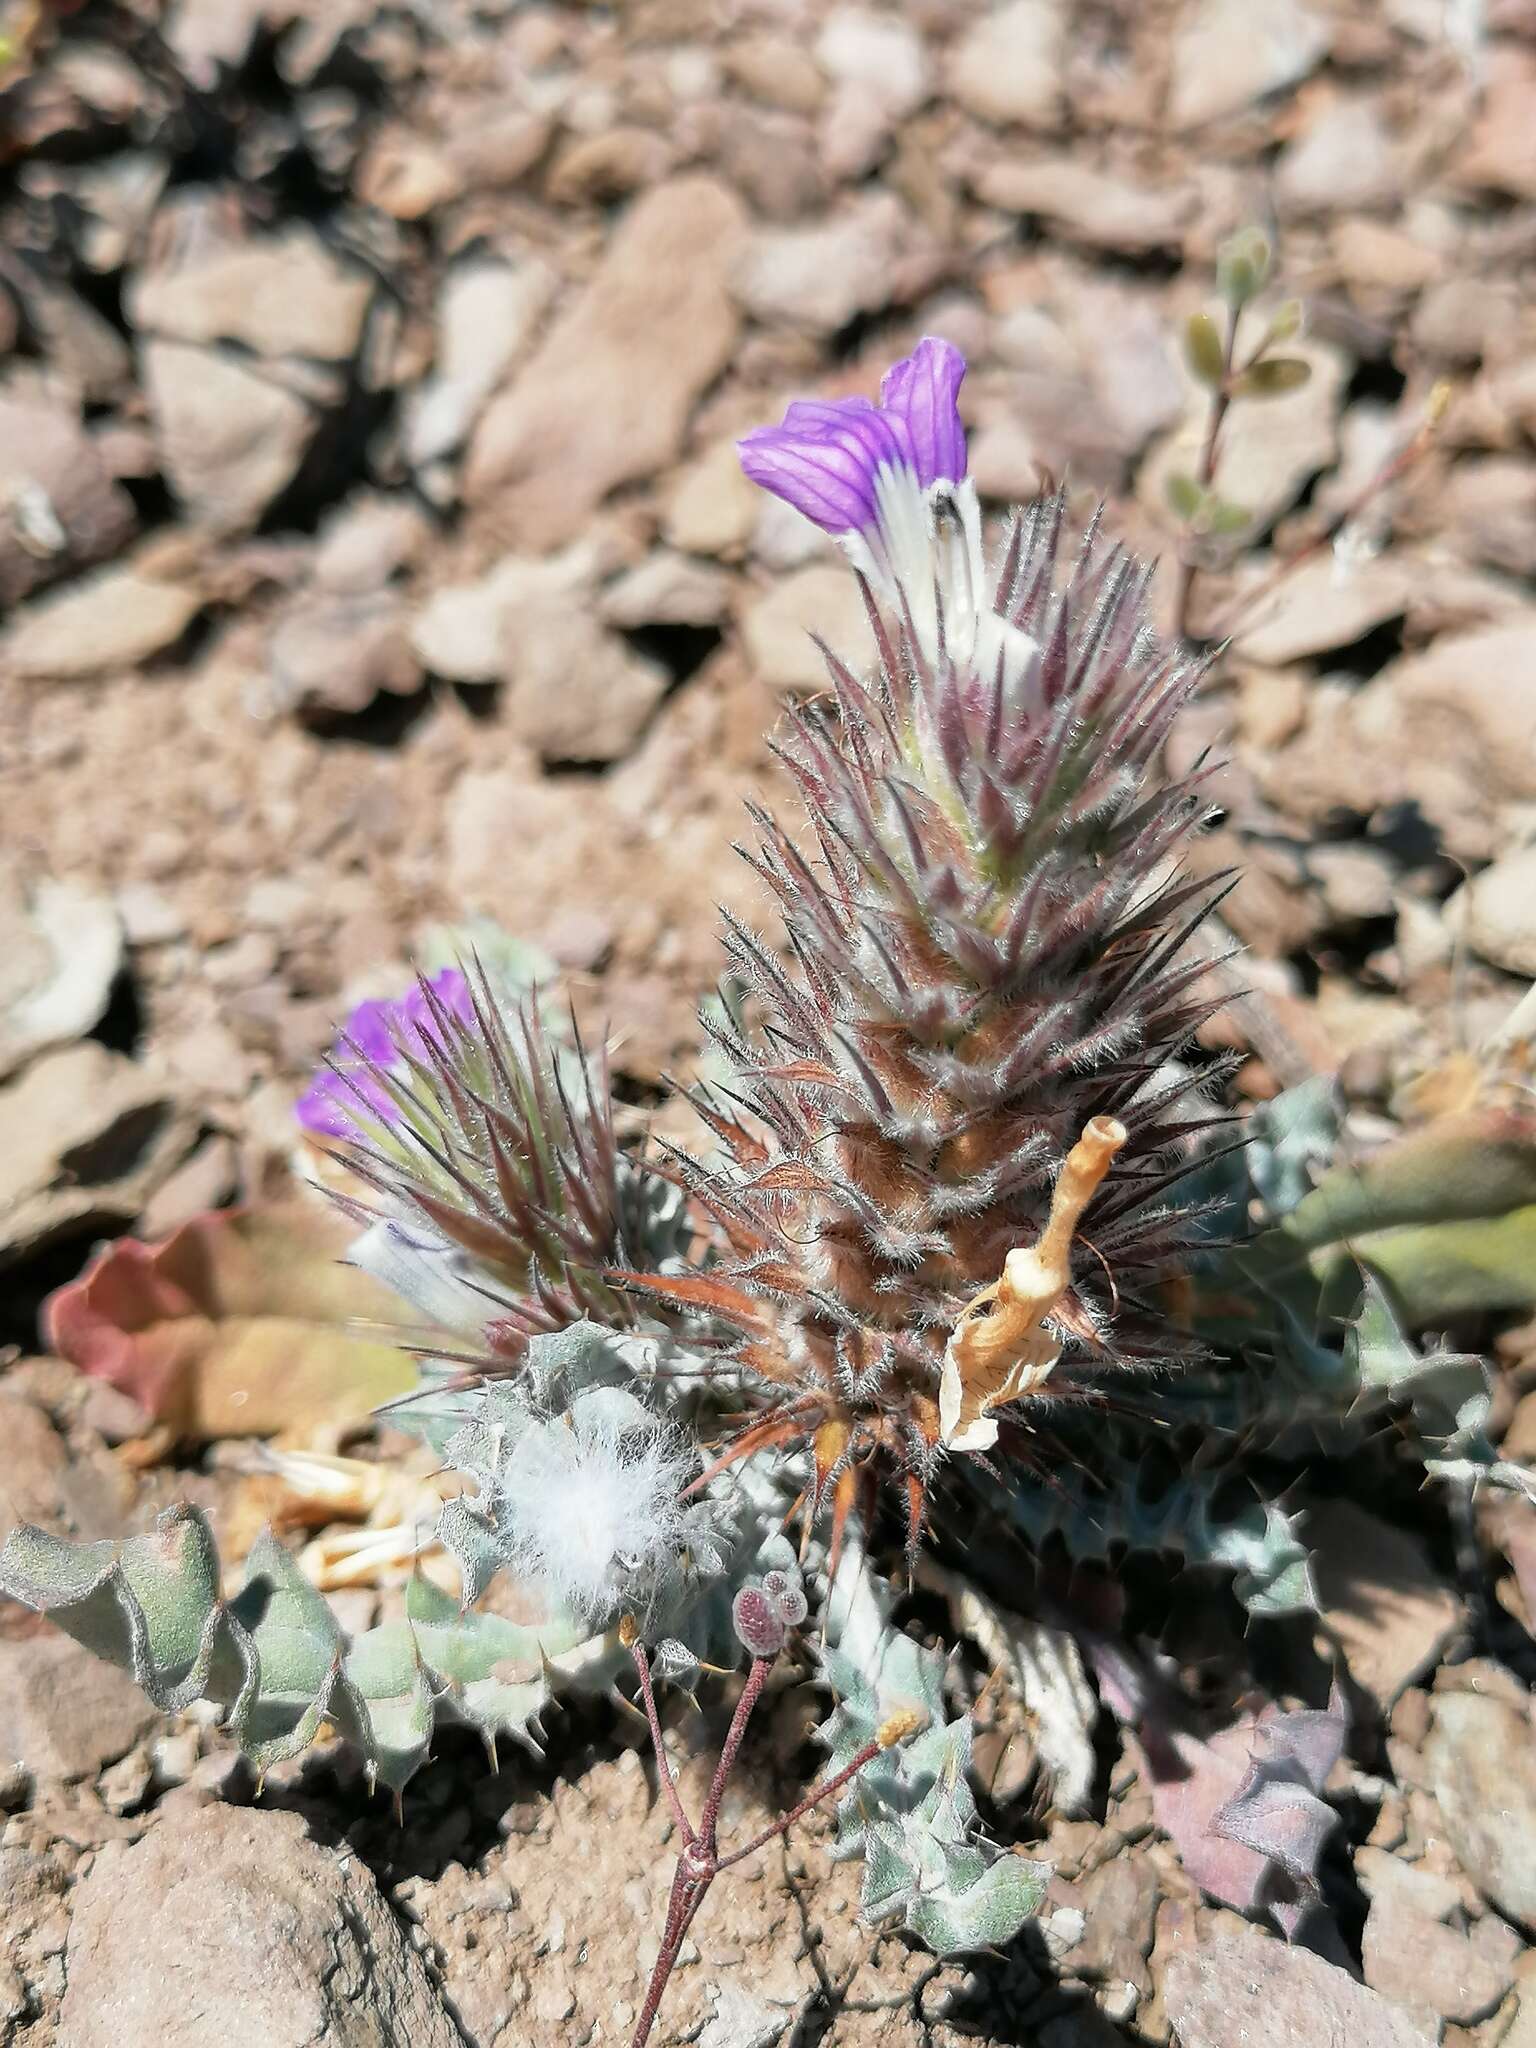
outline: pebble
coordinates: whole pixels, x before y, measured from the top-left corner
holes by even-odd
[[[1316,2048],[1319,2041],[1349,2043],[1351,2048],[1433,2048],[1439,2029],[1356,1981],[1346,1971],[1299,1947],[1290,1946],[1254,1928],[1223,1932],[1173,1956],[1163,1985],[1165,2008],[1182,2048],[1231,2048],[1239,2041],[1263,2042],[1265,2048]]]
[[[869,619],[857,588],[844,569],[828,564],[811,564],[778,581],[750,604],[743,618],[743,635],[750,662],[759,680],[773,691],[812,692],[827,688],[826,662],[811,635],[818,635],[857,672],[870,656]]]
[[[1168,112],[1173,127],[1187,130],[1241,112],[1259,100],[1300,83],[1325,56],[1330,41],[1327,20],[1306,0],[1200,0],[1184,13],[1173,40]]]
[[[758,320],[787,323],[818,335],[829,335],[860,314],[887,304],[905,215],[893,194],[886,191],[846,202],[825,219],[808,226],[758,228],[750,237],[735,271],[735,285],[742,304]]]
[[[1430,1703],[1432,1725],[1423,1755],[1430,1786],[1444,1816],[1447,1835],[1460,1863],[1486,1898],[1520,1926],[1536,1925],[1536,1748],[1529,1714],[1496,1697],[1463,1692],[1435,1694]]]
[[[1507,853],[1479,872],[1447,906],[1447,915],[1454,920],[1464,911],[1464,921],[1459,926],[1472,949],[1481,957],[1510,972],[1528,978],[1536,976],[1536,844]]]
[[[161,581],[125,567],[105,570],[35,602],[19,614],[5,637],[3,655],[13,673],[24,680],[39,682],[78,681],[114,668],[131,668],[166,650],[180,638],[203,605],[203,596],[195,586]]]
[[[561,545],[579,532],[596,506],[615,486],[655,473],[677,457],[695,400],[730,359],[739,321],[727,287],[745,222],[739,200],[712,177],[692,175],[667,182],[644,195],[622,218],[589,285],[554,325],[526,367],[488,407],[471,440],[463,490],[471,504],[493,503],[509,541],[540,551]]]
[[[304,2048],[321,2042],[340,2048],[455,2048],[461,2037],[362,1859],[309,1840],[299,1814],[184,1802],[167,1809],[158,1826],[136,1844],[107,1843],[74,1893],[60,2031],[75,2048],[122,2048],[125,2042],[156,2042],[160,2048],[199,2048],[213,2040],[261,2042],[263,2048]]]
[[[997,126],[1018,125],[1034,129],[1051,129],[1059,126],[1064,110],[1062,78],[1068,17],[1063,0],[1009,0],[1009,4],[984,12],[967,27],[952,53],[947,82],[951,95],[967,111]]]

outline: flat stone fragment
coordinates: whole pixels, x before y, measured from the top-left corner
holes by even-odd
[[[297,356],[326,361],[349,361],[358,345],[375,284],[365,271],[344,266],[308,231],[297,227],[279,236],[219,250],[203,261],[172,270],[142,275],[128,293],[130,315],[137,330],[188,343],[236,342],[265,357]]]
[[[1464,1619],[1460,1600],[1434,1572],[1423,1546],[1412,1536],[1347,1501],[1333,1499],[1308,1512],[1307,1537],[1313,1551],[1324,1621],[1342,1646],[1351,1677],[1384,1709],[1389,1709],[1402,1692],[1434,1665]]]
[[[1411,565],[1391,554],[1345,567],[1326,551],[1296,569],[1256,608],[1252,621],[1236,635],[1235,648],[1244,659],[1274,667],[1348,646],[1388,620],[1403,616],[1413,596],[1415,579]]]
[[[310,1841],[299,1814],[211,1804],[191,1810],[172,1806],[140,1843],[107,1845],[74,1895],[60,2033],[75,2048],[125,2048],[128,2043],[154,2043],[156,2048],[205,2048],[217,2042],[293,2048],[462,2048],[460,2035],[364,1863],[353,1854]]]
[[[1318,1956],[1254,1929],[1222,1933],[1195,1950],[1178,1953],[1169,1964],[1164,1987],[1165,2010],[1182,2048],[1318,2048],[1321,2042],[1348,2044],[1348,2048],[1432,2048],[1438,2031]]]
[[[1008,212],[1045,217],[1057,225],[1065,239],[1100,248],[1134,254],[1181,248],[1185,231],[1200,207],[1199,191],[1188,185],[1154,186],[1131,183],[1085,166],[1066,155],[1026,161],[1003,156],[987,162],[974,180],[977,196],[985,203]]]
[[[580,532],[593,508],[616,486],[652,474],[677,457],[695,400],[728,362],[738,332],[739,314],[727,288],[746,218],[739,199],[714,178],[698,175],[671,180],[646,194],[624,215],[590,284],[554,325],[521,374],[489,405],[471,440],[463,492],[472,506],[494,501],[499,522],[513,543],[539,550],[558,546]]]
[[[1475,1693],[1436,1694],[1431,1703],[1432,1727],[1423,1753],[1431,1787],[1445,1820],[1447,1835],[1459,1862],[1483,1894],[1509,1918],[1523,1926],[1536,1925],[1536,1735],[1530,1718],[1504,1701]]]
[[[45,1244],[60,1232],[88,1224],[104,1230],[127,1223],[188,1147],[193,1128],[188,1115],[171,1102],[164,1084],[126,1056],[89,1039],[35,1056],[16,1078],[0,1088],[0,1129],[6,1136],[0,1151],[0,1266]]]
[[[214,349],[156,338],[143,344],[143,373],[161,465],[181,507],[217,533],[230,533],[252,525],[295,476],[319,424],[318,410],[285,386]]]
[[[99,1658],[67,1636],[52,1630],[17,1640],[0,1640],[0,1766],[19,1762],[34,1778],[75,1779],[89,1776],[126,1753],[159,1719],[157,1712],[128,1674]]]
[[[74,408],[43,392],[0,391],[0,501],[7,509],[0,527],[0,603],[8,607],[42,583],[114,554],[134,530],[136,516],[129,496],[109,475],[100,453]]]
[[[888,302],[904,212],[892,194],[885,192],[855,200],[812,224],[757,229],[744,250],[734,276],[741,303],[759,320],[790,324],[819,335],[833,334],[861,312],[873,311]]]
[[[1062,78],[1066,38],[1066,14],[1060,0],[1015,0],[993,11],[977,10],[978,17],[959,39],[951,59],[948,82],[951,95],[967,111],[990,123],[1048,129],[1059,125],[1064,107]]]
[[[36,602],[18,617],[5,641],[4,655],[13,673],[25,681],[77,681],[109,669],[130,668],[173,645],[202,607],[203,599],[197,588],[147,577],[129,568],[108,570]]]
[[[742,623],[748,657],[760,680],[774,690],[813,691],[828,687],[826,662],[812,635],[823,638],[834,652],[858,672],[869,655],[870,639],[868,617],[854,577],[844,568],[815,562],[783,579],[751,603]]]
[[[1168,113],[1172,127],[1185,130],[1240,112],[1258,100],[1300,83],[1325,55],[1330,39],[1327,22],[1303,0],[1205,0],[1185,13],[1184,23],[1174,38]]]
[[[1374,1901],[1364,1928],[1362,1954],[1366,1982],[1401,2005],[1426,2008],[1441,2019],[1464,2025],[1475,2024],[1495,2011],[1511,1984],[1510,1968],[1495,1957],[1484,1953],[1463,1933],[1439,1922],[1398,1898],[1389,1896]]]
[[[1504,855],[1473,878],[1466,891],[1465,939],[1479,956],[1513,973],[1536,977],[1536,846],[1528,846]]]

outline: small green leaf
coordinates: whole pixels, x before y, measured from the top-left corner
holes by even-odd
[[[1262,290],[1270,274],[1272,254],[1267,238],[1256,227],[1247,227],[1228,239],[1219,249],[1217,257],[1217,284],[1223,298],[1234,308],[1242,307]]]
[[[1197,312],[1189,319],[1185,331],[1185,353],[1190,368],[1196,379],[1213,388],[1220,388],[1226,373],[1225,348],[1216,323],[1208,313]]]
[[[1275,397],[1298,389],[1310,381],[1311,365],[1301,358],[1278,357],[1255,362],[1234,381],[1233,395],[1239,397]]]
[[[1302,300],[1294,298],[1284,302],[1273,317],[1266,335],[1265,346],[1292,338],[1302,329],[1305,311]]]
[[[1204,511],[1204,530],[1213,537],[1228,537],[1245,530],[1252,523],[1253,513],[1247,508],[1212,496],[1208,496]]]
[[[1165,484],[1165,492],[1169,505],[1179,519],[1192,525],[1197,521],[1205,505],[1206,493],[1194,478],[1183,472],[1169,474]]]

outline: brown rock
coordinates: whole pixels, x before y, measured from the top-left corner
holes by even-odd
[[[637,202],[618,226],[593,281],[557,323],[525,369],[485,413],[471,443],[464,488],[470,503],[495,502],[498,520],[515,540],[542,550],[572,538],[601,499],[618,484],[651,474],[677,455],[694,400],[727,362],[739,322],[726,288],[744,221],[739,201],[712,178],[692,175],[662,185]]]
[[[1066,47],[1067,11],[1058,0],[1011,0],[995,10],[982,12],[957,43],[951,61],[948,82],[951,95],[967,111],[993,124],[1047,129],[1059,126],[1063,111],[1062,73]]]
[[[1085,166],[1076,156],[1063,156],[1023,162],[1008,156],[988,159],[973,180],[977,196],[986,204],[1007,212],[1045,217],[1055,225],[1065,239],[1108,250],[1136,254],[1181,247],[1186,229],[1200,205],[1200,194],[1193,186],[1134,184]]]
[[[743,552],[752,537],[762,500],[761,494],[743,474],[733,439],[718,440],[680,472],[666,502],[663,531],[672,546],[695,553],[732,558]]]
[[[548,195],[557,205],[566,206],[611,202],[658,182],[672,166],[674,153],[666,138],[653,130],[632,126],[620,126],[573,138],[558,151],[546,177]]]
[[[1173,127],[1185,129],[1241,112],[1255,101],[1295,85],[1311,71],[1327,51],[1330,33],[1325,19],[1304,0],[1202,0],[1186,12],[1174,40],[1168,114]]]
[[[467,190],[493,190],[515,185],[533,169],[547,149],[555,127],[549,114],[522,109],[499,111],[487,118],[468,120],[445,140],[446,157]]]
[[[212,2041],[260,2043],[265,2048],[454,2048],[461,2037],[362,1860],[311,1841],[298,1814],[212,1805],[174,1809],[138,1844],[109,1843],[75,1893],[60,2030],[76,2048],[124,2048],[128,2042],[157,2043],[159,2048],[203,2048]]]
[[[1351,2048],[1432,2048],[1437,2032],[1320,1957],[1253,1929],[1223,1932],[1199,1947],[1173,1956],[1163,1991],[1168,2018],[1183,2048],[1232,2048],[1241,2041],[1263,2042],[1266,2048],[1316,2048],[1320,2041],[1348,2042]]]
[[[294,477],[318,427],[318,411],[293,391],[217,351],[153,338],[143,346],[143,373],[163,469],[176,496],[188,513],[217,533],[234,532],[252,524]]]
[[[274,627],[269,646],[271,694],[267,708],[275,712],[293,710],[353,713],[364,709],[380,693],[408,695],[421,683],[422,671],[409,643],[409,609],[403,598],[387,589],[358,595],[320,594],[299,599]]]
[[[893,193],[879,192],[846,202],[841,208],[807,226],[758,228],[741,254],[734,278],[741,303],[759,320],[789,324],[819,335],[832,334],[858,314],[888,304],[904,215]]]
[[[19,1639],[0,1639],[0,1763],[20,1762],[34,1778],[78,1779],[89,1776],[125,1753],[160,1717],[130,1677],[61,1633],[51,1630]]]
[[[1467,1935],[1440,1923],[1401,1897],[1387,1892],[1373,1901],[1363,1933],[1362,1958],[1365,1982],[1400,2005],[1425,2008],[1439,2018],[1465,2025],[1475,2024],[1495,2010],[1511,1983],[1510,1969],[1479,1950]]]
[[[1508,1917],[1524,1927],[1536,1926],[1536,1746],[1529,1714],[1500,1699],[1468,1692],[1436,1694],[1431,1701],[1432,1726],[1424,1753],[1425,1766],[1456,1857],[1482,1893]]]
[[[366,272],[345,266],[308,229],[294,227],[279,235],[235,246],[216,246],[208,257],[140,275],[128,293],[128,311],[138,331],[185,343],[236,342],[264,357],[296,356],[325,361],[348,361],[356,352],[375,285]]]
[[[814,691],[827,687],[826,664],[811,635],[818,635],[857,672],[868,656],[870,640],[868,617],[856,583],[844,568],[814,562],[782,580],[750,604],[743,621],[743,634],[749,659],[760,681],[773,690]]]
[[[1307,1539],[1313,1548],[1324,1621],[1343,1649],[1352,1679],[1384,1710],[1436,1661],[1462,1622],[1462,1605],[1435,1572],[1416,1538],[1347,1501],[1327,1501],[1307,1515]]]
[[[189,585],[165,582],[126,567],[110,569],[37,601],[16,619],[5,639],[4,656],[15,675],[30,681],[76,681],[108,669],[129,669],[165,650],[181,636],[203,605],[202,592]]]
[[[1501,803],[1524,803],[1536,798],[1536,696],[1529,681],[1536,670],[1536,613],[1526,613],[1508,623],[1469,633],[1444,635],[1425,651],[1392,663],[1354,698],[1348,721],[1350,733],[1334,742],[1365,797],[1359,808],[1412,798],[1446,835],[1450,850],[1465,857],[1488,857],[1491,817]]]
[[[7,1138],[0,1156],[0,1265],[51,1240],[59,1231],[92,1225],[105,1229],[128,1222],[186,1149],[193,1134],[186,1118],[171,1108],[164,1086],[129,1059],[89,1040],[38,1057],[0,1093],[0,1126]]]
[[[1527,846],[1503,856],[1477,874],[1446,910],[1475,953],[1510,972],[1527,977],[1536,976],[1536,846]],[[1465,921],[1459,922],[1460,895],[1464,894]]]
[[[1376,627],[1405,613],[1415,584],[1412,562],[1389,553],[1343,569],[1327,551],[1288,574],[1270,597],[1261,603],[1236,637],[1236,651],[1246,659],[1277,667],[1304,657],[1346,647]]]
[[[1325,106],[1298,138],[1286,147],[1275,170],[1275,195],[1282,213],[1297,215],[1355,212],[1390,206],[1399,196],[1400,179],[1394,146],[1374,100],[1350,98]]]
[[[788,36],[762,33],[745,35],[727,47],[721,56],[726,73],[753,99],[788,112],[808,115],[816,110],[827,92],[827,81],[810,55]]]
[[[8,608],[29,592],[56,577],[112,556],[126,541],[136,525],[131,499],[113,480],[74,409],[43,395],[16,391],[0,393],[0,568],[0,604]]]
[[[1482,68],[1480,109],[1467,145],[1454,167],[1456,182],[1473,189],[1490,189],[1526,199],[1536,199],[1536,126],[1531,119],[1531,107],[1536,98],[1536,53],[1502,41],[1489,46]]]
[[[546,762],[613,762],[629,754],[670,683],[663,665],[635,652],[588,611],[556,604],[542,611],[525,611],[509,644],[511,686],[504,715],[510,732]]]
[[[356,189],[364,202],[400,220],[419,220],[458,194],[462,175],[441,148],[407,129],[392,125],[377,132],[358,164],[355,174]]]

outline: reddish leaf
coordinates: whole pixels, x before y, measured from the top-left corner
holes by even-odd
[[[338,1217],[307,1202],[199,1215],[156,1246],[128,1237],[108,1244],[77,1279],[48,1297],[43,1320],[49,1346],[88,1375],[106,1380],[134,1398],[172,1438],[199,1441],[226,1435],[294,1434],[363,1419],[374,1406],[409,1391],[418,1377],[411,1357],[379,1332],[408,1324],[407,1307],[368,1276],[339,1262],[353,1233]]]

